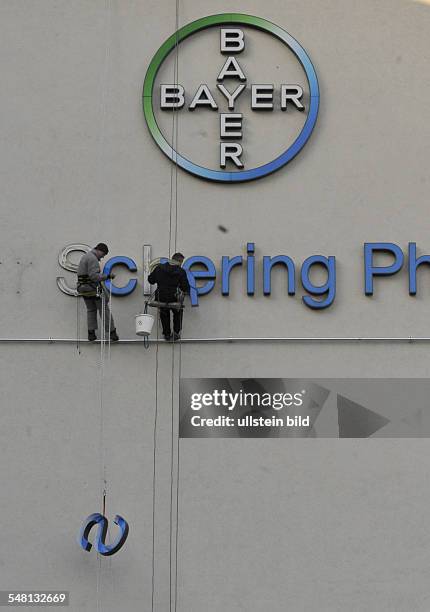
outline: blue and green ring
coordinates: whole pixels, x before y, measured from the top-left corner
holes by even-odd
[[[285,165],[295,157],[307,142],[316,123],[319,106],[319,88],[316,73],[309,56],[299,43],[287,32],[278,26],[267,20],[249,15],[237,13],[223,13],[202,18],[187,24],[167,39],[155,54],[149,66],[145,76],[143,91],[143,111],[150,132],[155,141],[161,149],[172,161],[185,170],[195,175],[212,181],[232,183],[254,180],[272,173]],[[153,89],[157,73],[162,63],[174,48],[178,44],[194,33],[207,28],[226,24],[247,25],[271,34],[286,44],[299,60],[305,71],[309,86],[310,96],[310,105],[306,121],[299,135],[292,145],[276,158],[270,162],[255,168],[234,172],[218,171],[199,166],[181,155],[171,147],[162,134],[156,120],[153,105]]]

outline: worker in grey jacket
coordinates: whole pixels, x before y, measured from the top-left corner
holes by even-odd
[[[98,327],[97,320],[97,310],[101,319],[104,314],[105,330],[106,334],[110,334],[110,340],[115,342],[119,340],[111,313],[109,307],[109,295],[103,284],[104,280],[114,280],[115,274],[105,275],[101,273],[99,261],[108,253],[108,246],[104,243],[99,243],[95,248],[83,255],[79,263],[77,272],[78,276],[77,290],[79,294],[83,296],[87,308],[88,330],[88,340],[93,341],[97,340],[96,331]]]

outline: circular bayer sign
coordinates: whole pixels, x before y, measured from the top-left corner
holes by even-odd
[[[166,40],[154,56],[146,73],[143,90],[143,109],[148,128],[156,143],[171,161],[192,174],[213,181],[231,183],[247,181],[263,177],[283,167],[299,153],[309,139],[317,119],[319,104],[319,88],[315,70],[309,57],[303,48],[287,31],[264,19],[244,14],[226,13],[199,19],[181,28]],[[190,92],[178,81],[177,63],[173,82],[156,84],[157,75],[173,50],[177,61],[180,46],[183,41],[207,28],[219,28],[219,49],[222,59],[222,66],[213,88],[202,82]],[[255,29],[269,35],[286,46],[304,73],[307,83],[289,82],[285,78],[282,83],[250,83],[243,67],[242,57],[246,56],[248,37],[242,28]],[[193,119],[200,113],[216,112],[219,116],[219,136],[217,145],[219,170],[191,159],[192,155],[181,153],[173,148],[174,131],[169,129],[162,130],[157,115],[158,109],[178,117],[180,111],[194,111]],[[287,129],[277,129],[277,138],[284,136],[288,141],[271,161],[260,163],[249,169],[246,163],[246,133],[241,105],[246,96],[249,100],[249,108],[252,113],[263,112],[259,116],[267,115],[267,111],[285,113],[283,117],[303,119],[300,129],[292,137]],[[172,143],[164,136],[170,133]]]

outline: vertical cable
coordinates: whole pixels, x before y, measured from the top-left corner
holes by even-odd
[[[111,334],[112,330],[111,325],[113,319],[112,308],[112,279],[109,284],[109,291],[108,304],[109,310],[108,337],[108,358],[109,364],[110,366],[111,352]]]
[[[104,507],[104,502],[106,494],[106,471],[105,460],[104,437],[104,392],[105,356],[105,348],[106,336],[105,329],[106,321],[105,317],[106,307],[106,299],[104,287],[101,287],[101,328],[100,351],[100,387],[99,391],[100,403],[100,466],[101,488],[101,493],[102,507]]]
[[[99,379],[100,385],[99,389],[100,409],[100,437],[99,441],[100,449],[100,470],[101,492],[101,510],[104,517],[106,505],[107,486],[105,460],[104,437],[104,390],[105,350],[105,343],[106,339],[105,328],[106,321],[105,317],[106,301],[105,291],[103,286],[101,286],[101,309],[100,316],[101,322],[100,345],[100,375]],[[101,556],[98,552],[99,562],[99,568],[100,576],[98,584],[98,588],[100,588],[101,580],[101,569],[102,565]],[[98,597],[98,607],[101,603]]]
[[[172,155],[171,178],[170,217],[169,248],[169,257],[172,257],[172,242],[173,244],[173,251],[176,251],[177,245],[177,212],[178,192],[177,194],[178,180],[177,151],[178,147],[178,123],[177,108],[173,106],[172,135]],[[170,550],[169,567],[170,588],[169,591],[169,610],[172,611],[172,586],[173,576],[172,572],[173,558],[173,498],[174,476],[174,446],[175,424],[174,401],[175,353],[175,341],[172,345],[171,395],[171,475],[170,498],[170,528],[169,533],[170,541],[169,552]],[[179,47],[178,43],[179,17],[179,0],[175,1],[175,37],[174,83],[177,87],[178,81],[178,61],[179,55],[178,51]],[[174,225],[172,224],[173,196],[173,188],[175,193],[175,204]],[[175,172],[175,182],[173,187],[173,172]]]
[[[178,416],[178,427],[176,443],[176,467],[177,471],[176,478],[176,489],[175,534],[174,542],[175,548],[175,571],[173,580],[174,584],[174,609],[176,612],[177,606],[177,587],[178,565],[178,534],[179,480],[179,413]],[[174,394],[174,380],[175,370],[174,366],[175,350],[173,342],[172,353],[172,438],[171,453],[172,457],[171,492],[171,514],[173,514],[173,471],[174,461],[173,457],[174,447],[174,426],[175,420],[174,405],[175,401]],[[179,20],[179,0],[176,0],[176,37],[175,60],[175,85],[179,84],[179,47],[178,42]],[[176,157],[175,162],[175,219],[174,242],[174,249],[176,253],[177,247],[178,221],[178,166]],[[179,124],[178,117],[176,117],[175,134],[175,150],[177,155],[179,147]],[[179,359],[178,382],[178,399],[179,397],[180,372],[181,362],[181,343],[179,343]],[[173,524],[171,522],[171,551],[172,549]]]
[[[176,452],[177,466],[176,493],[176,519],[175,542],[175,578],[174,583],[175,587],[174,594],[174,599],[175,603],[174,612],[177,612],[178,579],[178,558],[179,512],[179,493],[180,471],[180,456],[179,417],[178,417],[177,454]],[[181,369],[182,347],[182,343],[179,341],[179,368],[178,372],[179,386],[179,395],[180,393]],[[180,394],[179,396],[179,403],[180,401]]]
[[[156,466],[157,444],[158,405],[158,361],[159,339],[159,311],[157,308],[157,316],[156,320],[157,332],[156,357],[155,362],[155,408],[153,434],[153,471],[152,494],[152,579],[151,602],[151,612],[154,612],[154,600],[155,578],[155,527],[156,493]]]
[[[171,381],[171,463],[170,502],[170,558],[169,562],[170,574],[170,596],[169,600],[170,608],[170,612],[172,609],[172,562],[173,552],[172,548],[173,530],[173,491],[174,469],[174,457],[173,455],[174,449],[174,380],[175,369],[174,368],[174,360],[175,352],[174,348],[175,342],[172,342],[172,358]]]
[[[178,173],[177,156],[179,144],[178,145],[179,125],[178,115],[176,118],[176,138],[175,149],[176,153],[175,166],[175,223],[174,246],[175,253],[177,248],[177,237],[178,215]],[[175,62],[175,85],[177,86],[179,82],[179,46],[178,42],[179,20],[179,0],[176,0],[176,42],[175,55],[176,53]]]
[[[177,146],[178,124],[178,118],[177,114],[178,110],[177,105],[172,106],[172,117],[171,144],[172,153],[170,173],[170,204],[169,227],[169,257],[170,259],[173,253],[172,248],[173,237],[176,243],[176,231],[173,226],[177,224],[176,215],[173,222],[173,193],[175,189],[175,198],[177,201],[177,176],[178,172],[177,163]],[[178,85],[178,53],[179,41],[178,37],[179,23],[179,0],[176,0],[175,21],[175,48],[173,81],[176,86]],[[177,209],[177,204],[175,208],[175,214]],[[174,178],[174,172],[175,174],[175,181]]]
[[[105,0],[105,28],[104,32],[105,42],[105,47],[104,64],[101,79],[101,90],[100,115],[101,119],[100,134],[98,157],[98,179],[99,183],[98,188],[99,194],[97,210],[98,232],[101,228],[102,208],[105,201],[104,194],[105,187],[104,174],[104,157],[106,126],[106,103],[108,91],[109,72],[110,62],[110,39],[111,17],[111,0]],[[102,500],[102,508],[105,508],[106,477],[104,463],[104,415],[103,398],[105,333],[104,326],[104,304],[102,299],[102,312],[100,317],[102,321],[101,329],[100,352],[100,383],[99,396],[100,404],[99,408],[100,422],[99,441],[101,494]],[[101,610],[100,592],[101,582],[101,556],[98,552],[97,600],[97,610]]]
[[[77,310],[77,343],[76,345],[78,354],[80,355],[81,354],[80,343],[80,296],[78,295],[76,296]]]
[[[100,419],[99,442],[99,465],[100,475],[101,497],[101,510],[103,514],[105,506],[104,470],[103,455],[104,424],[103,403],[103,387],[104,365],[104,303],[103,294],[102,292],[101,301],[101,309],[100,316],[101,322],[100,345],[100,360],[99,383],[99,409]],[[99,552],[97,553],[98,559],[97,600],[97,611],[101,610],[100,592],[101,580],[101,556]]]
[[[108,327],[107,336],[107,343],[108,347],[107,354],[107,360],[104,358],[104,366],[107,365],[108,369],[108,377],[107,378],[110,382],[111,366],[111,335],[113,318],[112,309],[112,280],[109,284],[109,289],[107,294],[105,285],[102,285],[102,288],[105,301],[103,310],[104,314],[104,323],[103,327],[105,336],[105,346],[106,344],[106,326]],[[105,452],[104,454],[103,464],[104,470],[103,510],[102,514],[107,518],[107,478]],[[108,560],[107,560],[110,583],[112,588],[112,593],[115,593],[115,577],[112,564],[112,556],[109,556]],[[111,542],[110,524],[108,521],[107,532],[107,541],[109,545]],[[107,324],[106,320],[106,316],[110,317]],[[104,448],[104,439],[103,441],[103,450]]]
[[[110,65],[110,39],[111,17],[111,0],[105,0],[105,11],[106,15],[105,24],[105,47],[104,64],[101,79],[101,99],[99,113],[101,120],[98,159],[98,165],[99,195],[97,210],[98,229],[101,230],[101,225],[100,220],[104,218],[103,213],[103,206],[105,202],[104,194],[105,190],[104,169],[104,157],[106,126],[106,112],[108,92],[109,73]]]

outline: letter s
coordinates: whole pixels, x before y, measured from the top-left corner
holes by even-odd
[[[91,247],[85,244],[70,244],[60,251],[58,259],[60,267],[70,272],[77,273],[78,265],[72,262],[69,258],[70,253],[75,251],[78,252],[86,253],[90,251]],[[75,297],[79,296],[76,289],[69,287],[63,277],[56,277],[57,285],[64,294]]]
[[[303,398],[301,393],[296,393],[295,395],[294,393],[295,404],[293,405],[297,406],[301,406],[303,403]]]

